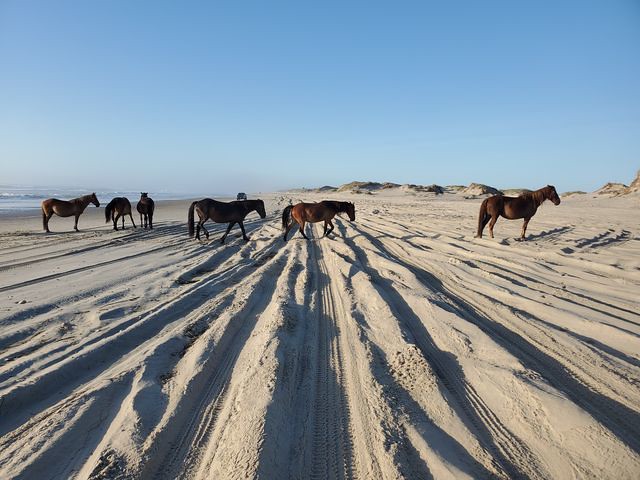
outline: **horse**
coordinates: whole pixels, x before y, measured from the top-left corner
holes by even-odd
[[[323,237],[331,233],[335,229],[332,220],[337,213],[346,213],[351,221],[355,221],[355,209],[354,204],[350,202],[330,201],[322,201],[318,203],[299,203],[295,205],[289,205],[283,210],[282,217],[282,228],[285,232],[283,238],[286,243],[288,234],[296,222],[299,226],[299,230],[303,237],[308,240],[304,232],[305,222],[314,223],[324,221],[324,232]]]
[[[97,207],[101,206],[94,192],[92,194],[79,197],[68,201],[51,198],[45,200],[41,203],[43,226],[46,232],[50,233],[48,225],[50,219],[53,214],[63,217],[75,216],[75,220],[74,227],[75,231],[79,231],[77,227],[79,217],[90,203],[92,203]]]
[[[524,218],[521,234],[520,241],[524,241],[527,227],[530,220],[535,214],[538,208],[545,200],[549,200],[557,206],[561,201],[554,186],[548,185],[536,191],[524,193],[517,197],[511,197],[500,195],[496,195],[488,198],[483,201],[480,208],[476,238],[482,238],[482,232],[488,221],[489,223],[489,230],[491,238],[494,238],[493,232],[493,228],[499,216],[503,217],[510,220]]]
[[[122,228],[124,231],[125,216],[128,214],[135,229],[136,226],[132,216],[131,205],[129,200],[124,197],[114,197],[107,205],[105,209],[105,215],[106,223],[113,220],[114,230],[118,232],[117,223],[118,219],[122,216]]]
[[[263,220],[266,216],[263,200],[249,200],[225,202],[217,201],[206,197],[205,199],[192,202],[188,212],[188,225],[190,238],[194,236],[194,210],[197,212],[200,219],[195,230],[195,238],[200,241],[200,229],[204,230],[207,240],[209,237],[209,232],[204,226],[205,222],[210,219],[217,223],[229,223],[225,233],[222,237],[220,243],[224,244],[226,238],[233,226],[238,223],[245,241],[249,241],[244,228],[243,220],[251,211],[256,211]]]
[[[136,208],[140,215],[140,221],[141,227],[146,228],[148,225],[150,229],[153,229],[153,216],[155,205],[154,201],[149,197],[147,192],[141,192],[141,198],[137,204]],[[144,219],[144,225],[143,222],[143,217]]]

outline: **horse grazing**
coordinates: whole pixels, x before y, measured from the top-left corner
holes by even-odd
[[[97,207],[101,206],[94,192],[92,194],[73,199],[68,201],[52,198],[44,200],[41,204],[43,224],[44,229],[48,234],[50,231],[48,225],[50,219],[53,214],[63,217],[75,216],[75,220],[74,227],[75,231],[79,231],[77,227],[79,217],[90,203],[92,203]]]
[[[283,210],[282,217],[282,227],[285,232],[283,238],[286,243],[288,234],[296,222],[299,226],[299,231],[305,239],[308,239],[304,232],[305,222],[314,223],[324,221],[324,232],[323,237],[326,236],[334,230],[334,226],[331,220],[339,213],[346,213],[351,221],[355,221],[355,209],[354,204],[350,202],[328,201],[322,201],[318,203],[299,203],[293,206],[289,205]]]
[[[546,200],[550,200],[557,206],[561,201],[554,186],[548,185],[536,191],[524,193],[517,197],[511,197],[500,195],[495,195],[484,200],[480,208],[476,238],[482,238],[482,233],[485,226],[489,221],[489,230],[491,238],[494,238],[493,232],[493,228],[499,216],[503,217],[510,220],[523,218],[524,222],[522,228],[520,240],[525,240],[525,235],[528,223],[534,215],[541,204]]]
[[[137,204],[136,208],[140,215],[140,221],[141,227],[153,229],[153,216],[155,205],[154,201],[149,197],[147,192],[141,192],[141,198]]]
[[[118,232],[117,222],[120,217],[122,217],[122,229],[125,230],[125,216],[129,215],[134,228],[136,228],[132,215],[131,205],[129,200],[124,197],[114,197],[107,205],[105,209],[105,218],[107,223],[111,220],[114,226],[114,230]]]
[[[266,216],[266,214],[263,200],[249,200],[226,202],[218,201],[208,198],[198,201],[194,201],[191,205],[188,212],[188,225],[190,238],[194,236],[194,210],[197,212],[200,219],[195,230],[196,239],[200,240],[200,229],[204,230],[207,240],[209,237],[209,232],[204,226],[205,222],[210,219],[217,223],[229,223],[225,233],[222,237],[220,243],[224,244],[226,238],[233,226],[238,223],[242,232],[244,241],[249,241],[244,228],[243,220],[250,212],[256,211],[263,220]]]

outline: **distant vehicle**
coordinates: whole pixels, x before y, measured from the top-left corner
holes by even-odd
[[[247,194],[243,192],[241,192],[237,194],[237,200],[247,200]]]

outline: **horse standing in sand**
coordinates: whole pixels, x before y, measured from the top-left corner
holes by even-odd
[[[244,240],[249,241],[244,228],[243,220],[250,212],[256,211],[263,220],[266,216],[266,214],[263,200],[249,200],[226,202],[218,201],[208,198],[198,201],[194,201],[191,205],[188,212],[188,225],[190,238],[194,236],[194,211],[197,212],[200,219],[195,230],[196,239],[200,240],[200,229],[204,230],[207,240],[209,237],[209,232],[204,226],[205,222],[210,219],[217,223],[229,223],[225,233],[221,239],[221,244],[223,244],[232,227],[237,223],[239,224]]]
[[[44,200],[41,204],[43,224],[44,229],[48,233],[50,233],[48,225],[50,219],[53,214],[63,217],[75,216],[75,220],[74,227],[75,231],[79,231],[77,226],[79,217],[90,203],[92,203],[97,207],[101,206],[94,192],[92,194],[73,199],[68,201],[52,198]]]
[[[286,242],[288,233],[293,227],[296,222],[299,226],[299,231],[305,239],[308,239],[304,232],[305,223],[316,223],[324,220],[324,232],[323,237],[335,230],[332,221],[336,214],[342,213],[346,213],[351,221],[355,221],[355,209],[354,204],[350,202],[330,201],[322,201],[318,203],[299,203],[293,206],[289,205],[283,210],[282,219],[282,227],[285,231],[284,236],[284,241]]]
[[[480,208],[476,238],[482,238],[482,232],[487,223],[489,223],[489,230],[491,238],[494,238],[493,232],[493,228],[499,216],[503,217],[510,220],[523,218],[524,222],[522,228],[520,240],[524,242],[527,226],[530,220],[535,214],[539,206],[546,200],[550,200],[556,205],[560,204],[560,199],[554,186],[549,185],[533,192],[526,192],[517,197],[511,197],[500,195],[496,195],[488,198],[483,201]]]
[[[140,215],[140,223],[141,227],[153,229],[153,215],[155,207],[154,201],[149,197],[147,192],[141,192],[141,198],[137,204],[136,208]]]
[[[124,197],[116,197],[107,204],[105,211],[105,215],[106,223],[113,220],[114,230],[118,231],[117,223],[119,218],[122,217],[122,229],[125,230],[125,216],[129,215],[134,228],[136,228],[132,215],[131,205],[129,200]]]

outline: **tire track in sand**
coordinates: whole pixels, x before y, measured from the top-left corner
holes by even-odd
[[[314,479],[352,479],[357,477],[353,457],[353,444],[350,425],[350,410],[345,385],[342,356],[338,339],[340,332],[336,320],[339,315],[345,315],[338,309],[334,299],[336,294],[333,289],[321,248],[317,246],[315,241],[311,240],[311,249],[312,264],[316,266],[313,278],[313,288],[317,292],[316,317],[318,324],[318,337],[316,369],[316,388],[314,402],[312,428],[312,449],[306,449],[305,470]]]

